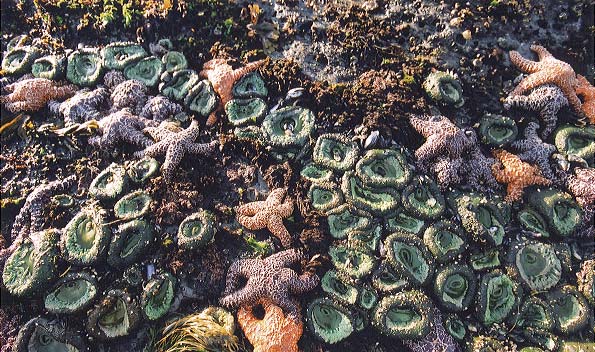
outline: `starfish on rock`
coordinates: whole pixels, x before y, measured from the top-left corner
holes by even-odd
[[[194,119],[188,128],[178,131],[170,130],[166,128],[154,129],[150,132],[151,136],[156,139],[156,143],[147,147],[143,150],[135,153],[136,157],[141,158],[145,156],[151,157],[155,157],[159,155],[165,155],[165,160],[162,169],[166,182],[173,180],[174,171],[186,153],[197,155],[209,155],[213,153],[218,143],[216,140],[209,143],[196,143],[195,141],[199,134],[200,130],[198,122]]]
[[[204,64],[202,70],[199,74],[200,76],[208,79],[211,83],[213,88],[220,98],[220,103],[218,109],[219,111],[224,107],[226,103],[232,99],[232,89],[235,82],[244,75],[257,69],[263,65],[265,61],[263,60],[252,62],[240,68],[234,69],[228,63],[226,59],[212,59]],[[211,126],[217,121],[216,112],[212,112],[208,118],[206,124],[207,126]]]
[[[112,106],[111,111],[116,111],[125,108],[130,108],[136,115],[140,114],[147,101],[147,87],[141,82],[137,80],[127,80],[114,87],[111,96]]]
[[[257,201],[239,206],[236,210],[238,223],[250,230],[259,230],[266,227],[271,233],[281,241],[283,247],[287,248],[291,246],[291,236],[283,223],[283,219],[289,217],[293,213],[294,207],[293,201],[289,198],[284,199],[286,195],[286,189],[280,188],[272,190],[265,201]]]
[[[586,117],[587,117],[591,124],[595,124],[595,87],[589,83],[589,82],[585,77],[581,75],[577,75],[578,83],[576,90],[576,94],[582,98],[582,111]]]
[[[566,182],[568,189],[574,196],[577,202],[584,208],[590,207],[595,209],[595,168],[581,167],[574,168],[574,175],[571,174],[567,177]]]
[[[581,110],[581,102],[575,91],[578,84],[577,77],[572,67],[567,63],[553,57],[551,53],[541,45],[533,45],[529,48],[537,54],[539,61],[532,61],[524,58],[516,51],[510,51],[510,59],[513,64],[522,71],[530,75],[524,78],[510,94],[513,95],[521,95],[529,90],[548,83],[554,84],[560,88],[568,100],[573,109],[579,113]]]
[[[85,89],[80,90],[73,96],[63,102],[60,102],[53,100],[48,103],[49,110],[55,115],[61,115],[64,119],[64,124],[71,124],[85,122],[92,119],[99,120],[101,116],[99,109],[106,101],[109,96],[109,91],[103,87],[99,87],[93,90]]]
[[[523,161],[515,155],[504,150],[493,150],[494,157],[501,163],[492,164],[492,172],[498,182],[507,184],[507,195],[505,199],[508,202],[513,202],[521,199],[525,187],[533,185],[542,185],[546,186],[551,184],[551,181],[543,177],[539,168]]]
[[[409,348],[411,352],[461,352],[460,348],[452,336],[448,333],[444,327],[442,317],[438,309],[434,308],[434,320],[432,326],[432,330],[424,337],[418,340],[404,340],[403,343]]]
[[[264,298],[279,306],[290,316],[296,320],[300,320],[300,307],[296,301],[291,295],[305,293],[315,288],[319,282],[319,278],[315,273],[305,272],[299,275],[288,266],[299,262],[306,257],[296,249],[288,249],[270,256],[264,259],[239,259],[229,267],[226,280],[226,286],[220,301],[221,305],[231,308],[254,305]],[[242,281],[246,282],[244,287],[240,287]]]
[[[525,129],[524,133],[525,139],[516,141],[511,144],[511,147],[515,149],[519,152],[518,157],[523,161],[524,161],[536,164],[541,170],[543,176],[549,179],[554,179],[554,174],[550,165],[549,160],[550,156],[556,151],[556,147],[553,145],[545,143],[537,134],[537,130],[540,126],[535,122],[530,122]]]
[[[112,113],[104,117],[98,121],[99,131],[102,135],[89,138],[89,144],[109,151],[114,150],[118,142],[123,141],[141,147],[145,148],[152,144],[151,139],[144,135],[142,131],[145,127],[158,124],[157,122],[141,118],[131,113],[130,109],[123,109],[123,110]]]
[[[475,148],[469,155],[468,159],[464,163],[464,174],[466,179],[466,183],[475,189],[483,192],[496,190],[501,187],[492,174],[492,166],[496,162],[494,158],[491,158],[483,154],[479,148]]]
[[[170,117],[172,117],[184,111],[183,110],[182,106],[170,100],[164,96],[159,95],[149,98],[144,106],[139,116],[144,118],[162,121]]]
[[[5,90],[11,94],[0,96],[0,103],[5,104],[5,108],[9,111],[13,112],[28,111],[37,111],[43,108],[51,100],[61,99],[72,96],[78,89],[76,85],[69,84],[67,85],[60,85],[55,81],[42,78],[33,78],[15,82],[5,87]]]

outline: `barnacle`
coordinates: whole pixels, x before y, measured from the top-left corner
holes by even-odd
[[[41,50],[33,46],[21,46],[9,51],[3,58],[1,66],[3,71],[7,74],[23,74],[27,72],[31,67],[33,63],[37,58],[41,56]]]
[[[558,283],[561,277],[562,271],[561,263],[556,254],[555,250],[551,245],[534,241],[523,241],[521,242],[515,242],[510,245],[508,253],[506,257],[508,274],[513,278],[523,283],[532,290],[537,291],[546,291]]]
[[[162,63],[163,61],[165,71],[171,73],[182,70],[186,69],[188,65],[185,57],[183,53],[176,51],[168,51],[162,58]]]
[[[285,148],[300,148],[308,141],[313,131],[315,123],[315,119],[314,114],[309,110],[301,107],[291,106],[276,110],[265,117],[262,126],[264,133],[269,144],[274,147]]]
[[[352,168],[355,164],[359,152],[357,144],[351,141],[346,137],[340,134],[323,134],[317,138],[312,157],[314,162],[325,167],[335,170],[341,171],[345,171]]]
[[[436,219],[442,214],[445,209],[445,201],[443,196],[435,182],[427,177],[417,177],[402,191],[402,198],[403,208],[408,212],[416,217],[427,219]]]
[[[124,74],[127,79],[132,80],[132,79],[137,80],[141,82],[147,86],[152,87],[156,85],[159,81],[161,74],[163,70],[163,65],[160,59],[153,56],[141,59],[137,62],[132,63],[128,65],[124,68]]]
[[[503,322],[512,311],[518,306],[520,298],[520,290],[517,284],[508,276],[497,269],[483,275],[479,287],[476,307],[479,320],[486,326],[498,323]]]
[[[507,223],[506,219],[495,200],[490,200],[484,196],[474,193],[454,195],[450,197],[462,222],[464,229],[472,236],[475,241],[497,246],[501,244],[504,238],[505,232],[504,227]]]
[[[595,260],[591,259],[583,262],[581,266],[581,270],[577,274],[577,282],[579,291],[582,293],[592,306],[595,306]]]
[[[128,186],[128,177],[125,169],[121,166],[113,163],[103,171],[97,175],[95,179],[91,183],[89,187],[89,194],[93,197],[102,200],[114,200],[125,192]]]
[[[42,317],[35,317],[28,321],[20,330],[15,343],[12,349],[15,352],[52,352],[57,351],[80,352],[87,351],[88,347],[83,337],[75,331],[68,328],[64,321],[56,320],[52,320]]]
[[[499,252],[497,248],[493,248],[481,253],[471,255],[469,259],[470,264],[473,269],[477,271],[482,271],[492,269],[500,266]]]
[[[343,203],[344,199],[343,195],[340,189],[334,184],[330,182],[325,183],[313,183],[310,187],[308,194],[308,196],[312,204],[313,208],[321,212],[325,213],[337,207]]]
[[[310,331],[314,336],[323,341],[330,344],[334,344],[345,339],[351,335],[355,328],[352,314],[347,309],[328,299],[320,298],[311,302],[307,307],[306,318],[307,325]]]
[[[374,215],[383,215],[395,210],[399,204],[399,195],[396,189],[388,187],[386,188],[366,187],[360,179],[352,171],[348,171],[343,175],[341,187],[347,202],[357,207],[370,212]]]
[[[46,310],[52,313],[77,313],[86,310],[91,304],[95,298],[98,290],[97,283],[94,277],[88,273],[84,272],[77,272],[68,274],[55,283],[45,296],[44,302]]]
[[[449,221],[438,221],[430,226],[424,231],[423,238],[424,243],[434,256],[437,262],[442,263],[448,262],[454,259],[466,250],[466,239],[463,235],[458,226]]]
[[[127,293],[121,290],[110,290],[95,306],[88,314],[86,326],[87,331],[91,336],[101,340],[106,340],[128,335],[136,326],[139,322],[140,314],[138,303]]]
[[[595,153],[595,128],[591,126],[580,127],[569,125],[564,125],[556,130],[554,133],[554,144],[560,153],[570,155],[574,155],[583,159],[591,166],[593,166]]]
[[[415,290],[403,291],[383,298],[374,309],[372,322],[373,326],[386,335],[402,339],[419,339],[428,334],[431,328],[431,322],[434,320],[433,307],[431,300],[424,294],[421,291]]]
[[[151,205],[152,199],[150,195],[144,191],[140,190],[128,194],[124,196],[114,204],[114,215],[118,218],[124,220],[130,220],[136,218],[142,217],[148,213]]]
[[[375,253],[377,250],[381,241],[382,233],[381,226],[375,226],[370,228],[354,230],[349,233],[348,238],[348,246],[357,250],[370,253]]]
[[[395,272],[390,264],[386,262],[382,262],[374,272],[372,276],[372,283],[375,289],[376,289],[382,293],[393,293],[407,288],[410,286],[410,282],[402,276]]]
[[[154,274],[144,287],[141,299],[141,308],[144,316],[150,320],[155,320],[165,315],[170,308],[174,299],[176,279],[173,275],[168,272]]]
[[[180,225],[178,231],[178,246],[182,249],[186,249],[188,250],[201,248],[203,247],[212,241],[217,230],[215,225],[216,219],[214,215],[208,211],[204,210],[200,210],[192,214],[185,218]]]
[[[549,303],[535,296],[533,296],[526,299],[522,304],[517,312],[511,316],[510,323],[515,326],[517,326],[522,329],[530,327],[546,331],[551,331],[555,324],[554,316]]]
[[[65,57],[54,55],[49,55],[38,58],[34,61],[31,67],[31,70],[34,77],[55,80],[61,79],[64,76],[65,72],[66,61]]]
[[[123,70],[126,66],[139,60],[147,56],[147,53],[142,46],[131,42],[115,42],[107,45],[102,49],[103,63],[106,68],[109,69]]]
[[[528,198],[529,204],[540,213],[548,225],[550,230],[557,235],[562,237],[571,236],[581,223],[582,215],[582,210],[570,194],[554,189],[537,190],[531,193]]]
[[[529,231],[537,233],[545,237],[549,237],[550,236],[545,219],[536,211],[533,208],[525,206],[525,207],[517,212],[517,218],[522,227]]]
[[[444,320],[444,326],[447,332],[457,340],[461,341],[465,338],[466,332],[466,328],[462,321],[454,314],[451,314],[446,316]]]
[[[339,272],[352,277],[357,280],[371,273],[375,265],[375,258],[369,254],[356,250],[340,244],[329,247],[329,253],[332,262]]]
[[[113,267],[121,269],[125,268],[138,260],[140,256],[152,242],[154,238],[153,226],[147,221],[143,219],[136,219],[119,225],[117,230],[113,236],[109,248],[107,262]]]
[[[129,165],[127,169],[127,173],[130,178],[133,182],[139,183],[143,183],[154,176],[159,172],[159,168],[160,164],[155,158],[146,157],[139,160],[133,162]]]
[[[340,278],[335,270],[329,270],[324,275],[321,280],[321,286],[324,292],[330,296],[339,300],[347,304],[355,305],[358,295],[358,291],[356,287],[346,282]]]
[[[417,285],[423,285],[433,276],[434,268],[434,259],[421,239],[414,235],[403,233],[394,233],[386,238],[384,243],[386,251],[387,260],[391,265],[396,273],[405,277]]]
[[[426,221],[422,219],[419,219],[408,214],[401,208],[398,208],[395,212],[390,214],[385,217],[385,222],[387,231],[394,232],[405,232],[414,234],[418,234],[424,229],[426,225]]]
[[[374,149],[366,152],[364,156],[356,163],[356,174],[365,186],[386,187],[393,187],[397,189],[403,188],[411,179],[412,173],[404,156],[398,151],[390,149]]]
[[[204,117],[209,115],[217,107],[217,96],[211,83],[207,80],[201,80],[190,89],[184,100],[184,104],[188,107],[188,109],[195,112]]]
[[[305,179],[313,183],[317,183],[330,182],[333,176],[333,172],[332,171],[312,163],[310,163],[301,170],[300,175]]]
[[[378,300],[378,295],[375,290],[371,287],[365,286],[359,287],[359,294],[357,302],[358,306],[364,309],[369,310],[373,308],[376,304]]]
[[[96,206],[90,206],[81,210],[65,227],[61,238],[60,245],[64,259],[72,263],[82,265],[93,264],[103,259],[108,244],[110,240],[111,232],[106,220],[106,212]]]
[[[258,97],[265,98],[268,94],[268,90],[263,80],[261,75],[257,72],[250,72],[241,77],[234,86],[232,90],[232,95],[237,98],[243,98]]]
[[[67,61],[66,77],[71,82],[80,86],[94,86],[99,81],[103,68],[102,59],[97,49],[91,48],[85,48],[73,52],[68,56]]]
[[[225,111],[230,123],[235,126],[239,126],[251,123],[255,123],[266,113],[267,109],[266,103],[260,98],[249,98],[247,99],[233,99],[225,104]]]
[[[423,84],[423,87],[425,91],[431,99],[443,105],[448,105],[456,107],[461,107],[464,103],[462,87],[456,75],[448,71],[436,71],[429,74]]]
[[[468,267],[464,265],[452,264],[437,271],[434,281],[434,292],[436,297],[443,307],[448,310],[457,312],[465,310],[470,306],[475,296],[477,283],[474,272]]]
[[[191,88],[196,85],[199,81],[199,76],[194,70],[188,69],[178,71],[174,72],[170,80],[169,81],[160,83],[159,87],[159,91],[165,96],[171,99],[174,99],[179,101],[184,99],[188,94]]]
[[[479,127],[479,135],[480,133],[482,143],[491,146],[496,146],[500,147],[509,143],[515,140],[518,133],[518,129],[515,121],[508,117],[500,115],[487,115],[480,120]]]
[[[555,329],[562,334],[569,335],[579,331],[587,325],[592,314],[592,310],[584,296],[574,286],[566,285],[548,293],[546,297],[549,305],[553,311],[556,322]]]
[[[327,222],[329,226],[329,231],[332,237],[338,239],[346,238],[350,232],[368,228],[371,224],[372,218],[370,214],[364,211],[361,211],[346,204],[338,207],[327,213]]]
[[[58,248],[57,244],[59,235],[59,230],[50,229],[30,234],[29,237],[25,238],[6,260],[2,274],[2,281],[6,289],[12,294],[20,297],[29,296],[38,292],[54,279],[57,270],[56,263],[58,256]]]

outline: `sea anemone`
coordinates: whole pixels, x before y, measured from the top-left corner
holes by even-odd
[[[323,213],[326,213],[339,206],[344,203],[344,199],[343,194],[336,184],[329,182],[323,183],[313,183],[310,187],[308,193],[308,197],[311,201],[312,207],[317,210]]]
[[[96,206],[90,206],[81,210],[64,228],[60,243],[63,258],[69,262],[81,265],[93,264],[103,259],[111,236],[111,231],[106,220],[106,211]]]
[[[301,177],[310,182],[315,183],[320,183],[331,182],[334,173],[330,170],[312,163],[310,163],[303,168],[300,173]]]
[[[410,281],[395,272],[391,265],[387,262],[381,262],[377,269],[373,271],[372,279],[372,283],[375,289],[382,293],[394,293],[409,288],[411,285]]]
[[[438,221],[430,226],[424,231],[423,240],[427,247],[434,256],[437,262],[442,263],[446,263],[451,261],[464,252],[467,246],[466,239],[459,227],[450,221]]]
[[[351,231],[348,236],[348,246],[357,250],[370,253],[375,253],[378,249],[379,245],[381,241],[382,233],[382,226],[373,226],[365,229],[360,229]]]
[[[283,149],[292,148],[300,148],[308,142],[315,126],[315,118],[313,113],[309,110],[301,107],[292,106],[276,110],[265,116],[262,126],[265,135],[268,142],[271,146]]]
[[[159,91],[165,96],[169,98],[174,100],[183,101],[192,87],[196,85],[199,81],[199,77],[195,70],[188,69],[183,70],[175,71],[169,81],[160,83],[159,87]]]
[[[233,99],[225,104],[225,111],[229,121],[232,125],[237,126],[245,125],[251,123],[256,123],[260,118],[264,116],[267,110],[266,103],[260,98],[249,98],[247,99]]]
[[[117,230],[113,236],[109,248],[107,262],[113,267],[123,269],[136,262],[146,249],[154,241],[154,228],[147,220],[141,219],[135,219],[119,225]]]
[[[208,80],[201,80],[190,89],[184,100],[184,103],[188,109],[197,113],[201,116],[205,117],[212,113],[217,106],[217,96],[211,84]]]
[[[436,71],[429,74],[423,84],[423,88],[430,98],[436,102],[445,105],[453,106],[457,108],[461,107],[464,103],[463,92],[462,87],[458,79],[457,75],[448,71]]]
[[[524,284],[531,290],[536,291],[546,291],[557,284],[561,277],[562,273],[562,266],[560,261],[553,246],[535,241],[523,241],[521,242],[515,242],[510,245],[508,253],[506,257],[507,265],[507,272],[511,277]]]
[[[348,204],[344,204],[328,212],[327,213],[327,221],[329,228],[329,232],[334,239],[344,239],[353,231],[367,229],[371,225],[372,217],[369,213],[350,206]]]
[[[355,304],[358,297],[358,291],[356,287],[352,285],[340,278],[335,270],[329,270],[324,275],[321,280],[321,286],[324,292],[328,294],[329,296],[347,304],[351,305]]]
[[[12,351],[17,352],[67,351],[70,352],[83,352],[89,350],[84,338],[75,331],[68,328],[64,321],[56,320],[52,320],[42,317],[35,317],[27,322],[19,331],[15,345],[13,347]]]
[[[182,249],[190,250],[202,248],[212,241],[217,230],[216,227],[216,217],[209,211],[199,209],[199,211],[192,214],[185,218],[180,225],[178,231],[178,246]]]
[[[568,335],[573,334],[583,329],[588,324],[589,320],[593,314],[592,310],[584,296],[574,286],[566,285],[550,292],[546,295],[547,301],[552,310],[556,322],[555,326],[555,330],[564,335]]]
[[[106,45],[102,50],[103,64],[108,69],[123,70],[128,65],[144,58],[147,54],[143,47],[137,44],[130,42],[116,42]]]
[[[521,225],[524,229],[538,234],[544,237],[551,237],[547,227],[547,223],[540,213],[530,207],[526,206],[517,212],[517,219]]]
[[[24,74],[29,70],[36,59],[41,56],[41,51],[39,48],[32,46],[22,46],[13,49],[8,52],[3,58],[1,66],[3,71],[8,74]]]
[[[415,217],[410,215],[401,208],[398,209],[384,217],[385,226],[387,231],[394,232],[403,232],[415,234],[418,234],[422,232],[426,226],[426,221]]]
[[[434,294],[442,306],[448,310],[457,312],[465,310],[471,305],[476,293],[477,280],[473,271],[468,266],[455,264],[452,264],[438,270],[434,282]]]
[[[471,236],[477,242],[498,246],[502,243],[505,233],[504,227],[508,223],[507,219],[497,201],[488,199],[484,196],[474,193],[468,193],[464,194],[453,194],[448,197],[453,204],[461,220],[463,227]]]
[[[163,70],[163,65],[160,59],[152,56],[141,59],[137,62],[132,63],[127,65],[124,69],[124,74],[127,79],[131,80],[133,79],[141,82],[147,86],[152,87],[156,85],[159,81],[161,74]]]
[[[360,179],[352,171],[348,171],[343,175],[341,189],[345,196],[346,201],[350,204],[354,206],[369,212],[372,214],[377,216],[386,214],[397,209],[399,202],[399,194],[396,189],[389,187],[384,188],[370,187],[366,187]]]
[[[117,164],[113,163],[95,177],[89,187],[89,195],[100,200],[107,201],[114,200],[123,194],[128,189],[128,177],[125,168]]]
[[[372,255],[353,249],[341,244],[337,244],[330,247],[328,252],[334,265],[340,273],[347,275],[357,280],[362,278],[370,274],[375,266],[375,259]]]
[[[174,299],[176,283],[176,278],[168,272],[164,272],[153,275],[144,287],[141,299],[141,309],[145,317],[149,320],[156,320],[162,317],[169,311]]]
[[[430,331],[432,323],[434,319],[433,309],[433,305],[430,299],[420,291],[416,290],[398,292],[393,295],[386,296],[378,303],[373,312],[372,325],[385,335],[401,339],[420,339],[427,335]]]
[[[262,77],[258,72],[250,72],[241,77],[234,86],[232,90],[232,95],[236,98],[249,98],[256,97],[265,98],[268,94],[268,90]]]
[[[317,298],[308,305],[306,313],[306,320],[308,328],[313,335],[320,340],[330,344],[334,344],[346,339],[353,333],[355,328],[352,313],[342,306],[329,299],[323,298]]]
[[[165,72],[172,73],[186,69],[188,65],[184,54],[178,51],[168,51],[162,58],[162,62],[164,66]]]
[[[368,150],[362,158],[356,163],[356,174],[365,186],[372,187],[392,187],[398,189],[402,189],[411,180],[412,174],[404,156],[398,151],[390,149],[375,149]]]
[[[66,77],[71,82],[80,86],[93,86],[97,84],[101,76],[103,69],[103,62],[98,49],[92,48],[85,48],[73,52],[68,56],[67,61]]]
[[[485,326],[489,326],[495,323],[503,322],[518,305],[520,301],[520,296],[521,292],[518,284],[507,275],[498,270],[495,270],[483,275],[479,287],[476,305],[477,315],[479,319]]]
[[[481,137],[481,142],[487,145],[501,147],[515,140],[518,133],[518,129],[515,121],[508,117],[500,115],[493,115],[489,114],[481,119],[479,125],[479,134]]]
[[[87,331],[91,336],[100,340],[106,340],[128,335],[139,323],[140,313],[137,301],[127,293],[121,290],[110,290],[95,306],[88,314],[86,327]]]
[[[355,165],[359,151],[357,144],[351,141],[345,136],[338,134],[324,134],[319,136],[314,147],[312,158],[314,162],[324,167],[339,171],[345,171],[352,168]]]
[[[414,235],[403,233],[394,233],[386,238],[384,244],[387,260],[398,275],[402,276],[419,286],[423,285],[432,278],[434,270],[434,261],[433,257],[421,239]]]
[[[54,80],[62,79],[65,73],[66,63],[66,58],[62,56],[52,55],[48,55],[39,58],[34,61],[31,67],[31,70],[34,77],[40,78],[44,78]]]
[[[537,190],[531,193],[528,198],[528,202],[534,209],[538,211],[547,224],[549,229],[555,234],[562,237],[571,236],[581,223],[582,216],[583,212],[578,203],[574,200],[570,194],[554,189]]]
[[[445,200],[436,183],[428,177],[417,177],[403,190],[401,198],[404,210],[416,217],[424,219],[436,219],[442,214],[445,209]]]
[[[62,278],[56,283],[52,287],[45,296],[44,302],[46,310],[52,313],[72,314],[84,311],[91,305],[97,294],[98,288],[96,279],[90,274],[86,272],[71,272]]]
[[[156,159],[152,158],[145,158],[132,162],[127,168],[127,173],[131,180],[136,183],[143,183],[154,176],[159,172],[159,168],[160,164]]]
[[[140,190],[128,194],[124,196],[115,203],[114,208],[114,215],[119,219],[125,220],[129,220],[141,217],[147,215],[151,206],[152,198],[147,192]]]
[[[595,146],[595,128],[591,126],[580,127],[569,125],[563,125],[554,132],[554,143],[559,152],[566,155],[574,155],[587,161],[590,166],[594,166]]]
[[[476,271],[485,271],[493,269],[499,267],[501,263],[499,256],[500,254],[498,248],[491,248],[479,253],[471,255],[469,259],[469,262],[472,268]]]

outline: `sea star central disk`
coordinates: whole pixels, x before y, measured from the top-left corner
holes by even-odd
[[[501,164],[495,163],[492,167],[492,171],[495,177],[498,182],[507,184],[507,191],[506,202],[512,202],[520,200],[522,196],[524,188],[533,185],[550,185],[551,181],[543,177],[539,168],[530,164],[524,162],[515,155],[504,150],[493,150],[494,157],[499,160]]]

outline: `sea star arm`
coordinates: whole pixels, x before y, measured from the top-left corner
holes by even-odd
[[[283,247],[287,248],[291,246],[291,236],[283,223],[283,219],[279,216],[272,216],[268,219],[267,226],[268,230],[276,237],[281,241]]]
[[[220,303],[224,306],[231,308],[235,308],[243,304],[255,302],[259,297],[259,290],[254,288],[253,286],[246,286],[246,287],[225,296],[220,299]]]
[[[289,284],[290,292],[296,294],[301,294],[309,291],[314,289],[318,285],[320,280],[316,274],[311,273],[307,272],[302,274],[298,277],[292,279]]]
[[[237,219],[240,224],[246,228],[250,230],[259,230],[265,227],[267,223],[267,218],[272,215],[268,212],[261,212],[263,211],[255,213],[254,215],[246,215],[238,214]]]
[[[298,262],[302,260],[304,257],[303,253],[296,249],[288,249],[274,254],[266,258],[265,260],[270,263],[276,263],[280,267],[286,267]]]
[[[526,59],[520,55],[517,51],[510,51],[509,55],[510,61],[522,71],[526,73],[534,73],[539,71],[540,67],[539,63],[531,60]]]
[[[199,155],[207,155],[213,153],[215,149],[218,142],[216,141],[211,141],[213,142],[205,143],[189,143],[188,146],[188,152],[192,154]]]
[[[582,102],[581,101],[577,95],[575,90],[574,87],[565,84],[563,85],[559,85],[559,86],[563,93],[566,97],[570,106],[577,112],[581,111]]]
[[[286,218],[292,215],[294,208],[294,204],[293,200],[289,199],[288,198],[285,202],[280,204],[275,207],[276,211],[282,218]]]
[[[510,94],[513,95],[520,95],[533,88],[544,84],[551,83],[551,78],[550,74],[546,71],[540,71],[531,74],[521,80],[521,81]]]
[[[247,216],[253,216],[263,209],[264,209],[269,205],[264,201],[257,201],[249,203],[248,203],[241,205],[236,208],[236,213],[240,215]]]
[[[553,57],[553,55],[544,47],[540,45],[531,45],[530,49],[538,55],[538,59],[541,61],[547,58]]]
[[[442,138],[436,135],[431,135],[422,146],[415,151],[415,155],[418,161],[422,168],[427,168],[427,163],[433,158],[440,153],[440,150],[444,148]]]

